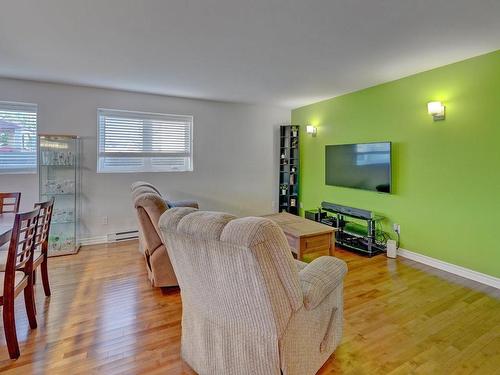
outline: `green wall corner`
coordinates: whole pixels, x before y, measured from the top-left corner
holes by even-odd
[[[316,208],[323,200],[371,210],[386,216],[383,229],[392,234],[392,222],[401,224],[401,247],[419,253],[500,278],[500,50],[491,53],[296,109],[292,110],[292,123],[301,125],[301,160],[300,201],[304,209]],[[324,145],[334,144],[374,142],[393,141],[393,191],[392,195],[324,185]],[[435,100],[441,100],[446,106],[446,120],[434,122],[427,112],[426,103]],[[317,126],[317,137],[308,136],[304,131],[308,123]]]

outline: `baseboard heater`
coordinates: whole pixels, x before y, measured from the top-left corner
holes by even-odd
[[[107,237],[107,241],[110,242],[117,242],[135,239],[138,239],[138,230],[133,230],[129,231],[119,232],[108,234]]]

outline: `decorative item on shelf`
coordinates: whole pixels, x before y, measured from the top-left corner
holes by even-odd
[[[286,155],[287,154],[283,152],[281,155],[281,162],[279,162],[283,165],[287,165],[288,164],[288,160]]]
[[[50,195],[51,194],[73,194],[75,191],[75,181],[66,179],[66,180],[59,181],[59,182],[55,180],[48,180],[45,184],[45,188],[46,194]]]
[[[288,187],[288,185],[284,184],[282,184],[280,185],[281,195],[287,195]]]
[[[428,112],[431,116],[432,115],[434,121],[440,121],[445,119],[445,106],[439,101],[432,101],[434,102],[430,102],[427,104]]]
[[[41,164],[45,166],[72,166],[74,162],[74,154],[70,151],[62,151],[44,150],[40,152],[41,156]]]
[[[73,250],[75,246],[75,242],[74,237],[70,236],[66,236],[62,231],[55,232],[57,233],[49,235],[49,250],[55,252],[60,252],[67,253]]]
[[[291,134],[292,137],[297,137],[298,135],[298,127],[294,126],[296,127],[292,127]]]
[[[74,212],[73,208],[65,208],[63,209],[59,208],[55,208],[52,215],[52,224],[57,224],[72,223],[74,219]]]
[[[290,201],[290,206],[292,207],[296,207],[296,198],[291,198]]]
[[[291,148],[297,148],[298,142],[298,138],[292,138],[291,144]]]
[[[290,170],[291,173],[295,173],[297,170],[295,166],[292,166]]]
[[[294,185],[295,183],[295,176],[294,174],[290,174],[290,178],[289,183],[290,185]]]

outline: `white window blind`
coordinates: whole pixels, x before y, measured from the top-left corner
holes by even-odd
[[[98,172],[154,172],[193,171],[192,150],[193,116],[179,115],[156,114],[116,110],[98,109]]]
[[[36,172],[37,150],[37,105],[33,104],[0,102],[0,173],[32,173]]]

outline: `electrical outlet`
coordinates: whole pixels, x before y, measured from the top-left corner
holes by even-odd
[[[399,235],[400,233],[400,224],[396,223],[393,223],[393,228],[394,232],[398,233]]]
[[[102,219],[102,225],[107,225],[108,223],[108,216],[103,216]]]

